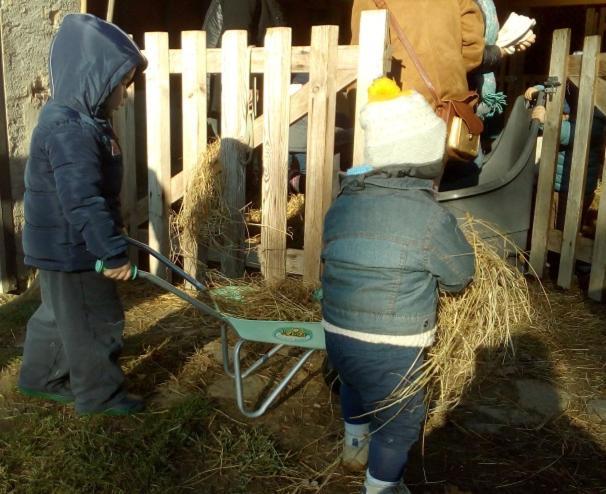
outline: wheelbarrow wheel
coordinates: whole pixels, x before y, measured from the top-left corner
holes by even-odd
[[[322,372],[323,378],[330,391],[336,395],[340,395],[340,380],[337,372],[332,365],[328,356],[326,355],[323,362],[322,367]]]

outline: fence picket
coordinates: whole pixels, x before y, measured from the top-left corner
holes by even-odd
[[[150,62],[146,72],[147,149],[148,159],[149,245],[165,255],[169,255],[169,232],[168,223],[171,201],[171,166],[170,121],[169,52],[168,33],[145,33],[145,47]],[[164,278],[169,277],[166,270],[155,258],[150,257],[149,263],[151,272]]]
[[[574,269],[577,238],[580,228],[583,205],[585,194],[589,148],[594,111],[594,96],[596,87],[597,67],[601,41],[600,36],[589,36],[585,38],[579,90],[579,96],[570,174],[561,256],[557,284],[562,287],[570,288]]]
[[[247,31],[227,31],[223,36],[222,42],[221,113],[221,161],[224,173],[224,197],[230,211],[230,222],[225,232],[225,242],[221,262],[222,270],[229,277],[240,277],[244,271],[243,245],[245,232],[242,211],[245,205],[245,163],[250,150],[249,142],[252,129],[249,130],[248,113],[250,66],[250,56],[247,46]]]
[[[356,116],[367,101],[368,97],[367,91],[373,80],[385,74],[386,70],[387,50],[389,41],[388,22],[387,10],[363,11],[361,18],[356,98]],[[363,130],[360,125],[358,117],[355,121],[353,161],[353,165],[361,165],[364,160],[364,147]]]
[[[268,30],[265,39],[265,48],[264,105],[263,114],[264,120],[262,214],[261,247],[260,255],[262,272],[269,282],[276,282],[284,279],[286,275],[286,236],[287,220],[286,216],[288,169],[288,144],[290,105],[289,89],[291,58],[291,28],[273,28]]]
[[[182,107],[183,129],[183,179],[186,187],[207,145],[207,92],[206,49],[206,33],[201,31],[188,31],[182,33],[182,57],[189,62],[183,66],[182,79]],[[198,260],[206,261],[201,245],[196,246],[200,251],[195,252],[196,248],[195,239],[182,239],[186,244],[184,251],[193,255],[184,259],[184,267],[185,271],[197,278]]]
[[[543,141],[540,162],[532,236],[530,263],[534,271],[539,277],[543,276],[548,244],[549,232],[551,224],[555,167],[559,144],[561,127],[562,113],[567,76],[567,60],[570,49],[571,29],[561,29],[554,32],[552,46],[549,72],[550,76],[555,76],[561,84],[555,91],[546,107],[546,114],[543,135]]]
[[[338,38],[338,26],[315,26],[312,30],[312,39],[310,67],[310,81],[307,150],[307,167],[305,201],[304,258],[304,268],[303,281],[309,283],[317,283],[320,275],[320,262],[324,216],[332,200],[332,182],[335,127],[336,97],[336,65]]]

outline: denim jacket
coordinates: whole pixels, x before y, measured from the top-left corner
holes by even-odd
[[[329,324],[352,331],[389,335],[417,335],[431,330],[435,327],[439,287],[450,292],[462,291],[474,275],[474,258],[473,251],[458,226],[455,217],[435,200],[431,180],[408,177],[394,178],[375,175],[345,178],[341,193],[329,211],[325,221],[323,259],[323,317]]]

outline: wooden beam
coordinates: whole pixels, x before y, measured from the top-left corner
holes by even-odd
[[[601,42],[600,36],[589,36],[584,39],[583,56],[575,130],[565,221],[563,235],[562,249],[557,284],[564,288],[570,288],[574,271],[576,242],[580,228],[586,182],[589,150],[594,111],[594,97],[596,86],[598,59]]]
[[[335,128],[336,96],[336,64],[338,40],[338,26],[314,26],[312,30],[312,48],[310,68],[310,78],[311,90],[309,96],[309,112],[307,134],[307,166],[305,204],[304,257],[304,270],[303,279],[305,283],[318,284],[320,277],[321,255],[324,218],[332,200],[332,181]]]
[[[88,11],[88,4],[87,0],[80,0],[80,13],[87,13]]]
[[[374,10],[372,11],[364,11],[361,16],[360,25],[360,43],[357,69],[356,112],[354,138],[353,165],[361,165],[364,160],[364,134],[360,124],[359,113],[368,100],[368,89],[373,80],[385,74],[385,63],[387,48],[389,43],[388,20],[388,14],[386,10]]]
[[[578,77],[580,77],[581,72],[582,54],[573,54],[568,56],[568,66],[567,71],[569,79],[576,78],[577,80],[576,85],[578,85]],[[606,78],[606,53],[601,53],[598,57],[598,77],[602,78]]]
[[[539,277],[543,275],[547,252],[548,238],[551,222],[555,169],[560,137],[563,104],[565,95],[565,83],[556,88],[551,100],[546,107],[546,115],[544,127],[542,150],[540,161],[532,235],[532,241],[530,257],[530,263],[534,271]],[[567,59],[570,49],[571,29],[561,29],[554,32],[552,44],[549,75],[557,77],[559,81],[567,81]]]
[[[592,255],[594,247],[594,241],[590,238],[579,235],[577,238],[577,247],[575,255],[576,259],[588,263],[592,263]],[[563,232],[560,230],[550,230],[548,242],[548,250],[556,253],[560,253],[562,249],[562,244]]]
[[[359,47],[355,45],[350,46],[345,45],[338,47],[338,54],[336,62],[336,66],[337,70],[357,70]],[[301,46],[297,47],[292,47],[291,73],[309,73],[310,59],[311,48],[307,46]],[[250,47],[251,66],[250,71],[253,74],[263,74],[264,70],[264,48],[260,47]],[[221,49],[213,48],[207,50],[206,64],[208,74],[221,73]],[[170,72],[180,74],[183,70],[183,57],[181,49],[170,49]]]
[[[262,211],[261,247],[261,267],[263,275],[269,283],[278,283],[286,277],[286,236],[287,220],[286,216],[288,175],[288,147],[290,104],[289,94],[291,58],[291,28],[273,28],[268,30],[265,39],[264,107],[263,111],[264,125],[263,158]]]

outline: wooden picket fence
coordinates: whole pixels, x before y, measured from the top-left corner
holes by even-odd
[[[144,49],[149,62],[145,77],[147,141],[148,197],[138,202],[136,193],[134,87],[130,88],[128,103],[115,120],[116,131],[122,143],[126,174],[122,199],[128,230],[136,236],[146,222],[148,244],[165,255],[169,254],[169,212],[171,205],[183,197],[185,185],[207,145],[207,75],[221,74],[221,159],[223,170],[225,197],[234,216],[240,215],[245,205],[243,152],[263,144],[262,216],[261,244],[256,255],[264,276],[271,281],[283,279],[288,272],[302,274],[306,282],[319,280],[323,218],[332,201],[334,132],[337,92],[357,81],[357,107],[366,103],[368,85],[388,67],[388,20],[386,11],[372,11],[362,15],[360,46],[338,46],[338,26],[317,26],[313,28],[311,46],[291,46],[291,28],[268,29],[264,48],[248,47],[246,31],[228,31],[223,36],[221,49],[207,49],[205,33],[201,31],[182,32],[181,49],[169,49],[168,33],[146,33]],[[309,120],[308,126],[304,250],[286,249],[287,170],[289,126],[306,114]],[[170,74],[182,75],[182,146],[183,170],[175,174],[171,172]],[[234,220],[227,235],[230,244],[227,254],[222,257],[222,269],[229,274],[238,274],[243,263],[240,254],[244,239],[244,227]],[[251,75],[263,74],[263,114],[253,121],[249,112]],[[309,73],[309,81],[297,93],[288,96],[292,73]],[[354,163],[361,162],[363,153],[361,129],[356,126],[354,142]],[[166,270],[151,257],[150,270],[161,276],[167,276]],[[195,275],[195,262],[189,261],[184,268]]]
[[[606,289],[606,193],[602,193],[599,205],[594,238],[583,236],[580,231],[586,181],[591,130],[595,107],[606,115],[606,53],[600,53],[601,35],[585,36],[582,55],[570,55],[571,29],[563,29],[554,31],[549,74],[556,77],[560,83],[547,105],[533,228],[530,261],[533,268],[541,276],[544,270],[547,252],[552,251],[561,254],[557,282],[562,288],[571,288],[576,259],[592,264],[588,294],[593,300],[604,300]],[[554,182],[564,100],[568,81],[578,87],[579,92],[571,170],[566,205],[563,230],[556,229],[554,222]],[[602,179],[606,178],[603,172]]]

